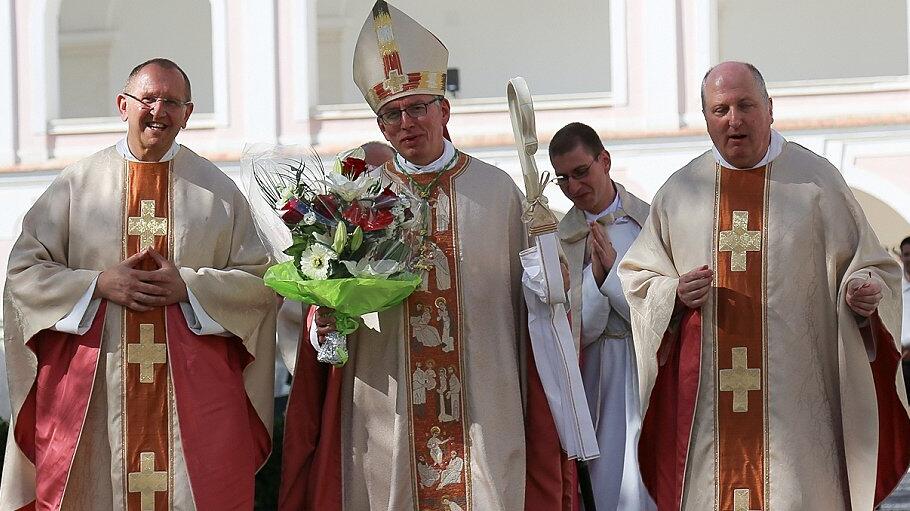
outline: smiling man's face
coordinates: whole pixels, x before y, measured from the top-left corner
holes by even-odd
[[[178,69],[163,67],[157,64],[148,64],[130,81],[125,92],[132,96],[118,95],[117,102],[122,120],[128,123],[127,141],[131,152],[139,161],[158,161],[170,148],[180,130],[185,127],[193,109],[193,103],[186,103],[189,99],[185,80]],[[153,100],[157,98],[173,101],[155,101],[149,109],[141,100]]]

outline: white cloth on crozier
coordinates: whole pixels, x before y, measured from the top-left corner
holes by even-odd
[[[592,460],[600,455],[588,404],[565,306],[566,299],[563,289],[552,290],[548,287],[553,284],[548,278],[548,274],[561,275],[558,259],[547,261],[545,254],[558,255],[558,237],[555,232],[535,237],[536,245],[521,252],[521,261],[524,271],[522,278],[523,290],[528,310],[528,324],[537,370],[563,447],[570,459]]]

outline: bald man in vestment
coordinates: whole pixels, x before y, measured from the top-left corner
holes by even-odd
[[[644,416],[640,453],[642,476],[660,510],[870,510],[890,493],[910,464],[910,422],[899,363],[900,305],[900,268],[884,250],[840,172],[825,159],[772,130],[772,103],[759,70],[749,64],[728,61],[709,70],[702,86],[703,112],[714,147],[672,175],[657,193],[641,233],[620,264],[620,276],[630,307]]]
[[[13,415],[0,486],[0,509],[247,510],[253,508],[254,476],[270,452],[274,358],[274,295],[260,280],[271,261],[253,225],[248,203],[235,184],[212,163],[174,141],[194,110],[189,79],[173,61],[155,58],[134,68],[116,102],[128,132],[122,141],[64,169],[28,213],[10,257],[4,297],[5,339]]]

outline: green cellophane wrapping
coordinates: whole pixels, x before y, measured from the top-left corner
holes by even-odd
[[[421,283],[421,277],[410,274],[401,277],[385,279],[361,278],[345,278],[321,280],[310,280],[303,277],[296,268],[293,260],[269,267],[263,278],[265,284],[286,298],[311,304],[336,309],[336,327],[339,332],[346,335],[353,332],[358,326],[356,318],[368,313],[382,311],[398,304],[410,295]]]

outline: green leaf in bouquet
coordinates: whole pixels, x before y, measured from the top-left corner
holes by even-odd
[[[296,242],[283,251],[284,253],[292,257],[298,257],[309,247],[312,242],[308,241],[304,241],[300,242]]]
[[[347,227],[345,222],[340,221],[337,226],[332,247],[335,252],[340,255],[345,247],[347,240]]]

